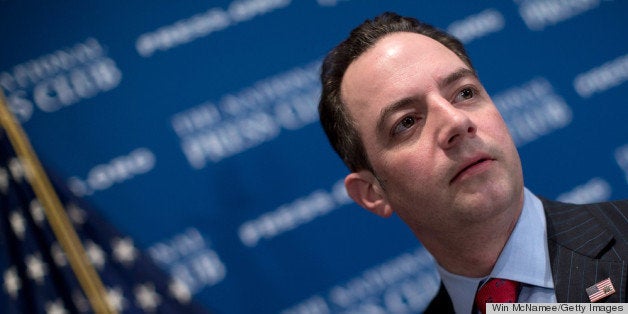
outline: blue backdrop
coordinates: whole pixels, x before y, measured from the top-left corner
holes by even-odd
[[[317,118],[319,64],[323,56],[360,22],[386,10],[414,16],[451,32],[464,41],[482,80],[509,125],[523,160],[526,186],[539,195],[566,201],[589,202],[628,197],[628,133],[626,91],[628,76],[628,2],[593,0],[432,1],[280,0],[218,0],[209,2],[133,1],[123,3],[86,1],[49,2],[0,0],[0,85],[45,165],[67,182],[74,194],[83,196],[167,271],[187,284],[197,300],[218,313],[340,313],[421,312],[436,291],[438,280],[429,256],[399,218],[381,219],[357,207],[347,197],[341,182],[347,171],[327,143]]]

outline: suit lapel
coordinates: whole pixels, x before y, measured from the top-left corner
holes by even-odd
[[[558,302],[566,302],[589,303],[589,299],[586,293],[587,288],[609,277],[617,292],[599,302],[622,303],[627,302],[628,266],[626,262],[628,222],[620,208],[624,211],[628,208],[628,202],[617,202],[613,204],[578,205],[559,203],[542,199],[547,221],[548,245],[553,279]],[[453,305],[442,283],[438,295],[424,313],[448,313],[453,312]],[[604,206],[615,207],[605,211],[601,210]],[[614,234],[608,230],[615,230]]]
[[[437,294],[430,303],[423,313],[426,314],[444,314],[455,313],[452,301],[444,285],[441,283],[439,290]]]
[[[543,200],[547,220],[548,244],[552,271],[556,294],[558,302],[590,302],[585,289],[606,278],[610,278],[617,292],[601,302],[625,302],[627,265],[614,246],[616,240],[614,234],[609,231],[610,226],[602,223],[594,216],[592,207],[601,205],[576,205],[559,203]]]

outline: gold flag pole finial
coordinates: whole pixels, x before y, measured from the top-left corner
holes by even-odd
[[[66,255],[72,269],[93,309],[97,313],[116,313],[108,304],[104,287],[97,273],[87,258],[84,248],[46,174],[21,126],[15,119],[9,109],[3,93],[0,88],[0,125],[5,129],[9,139],[23,166],[28,180],[32,187],[36,196],[43,206],[47,218],[55,235]]]

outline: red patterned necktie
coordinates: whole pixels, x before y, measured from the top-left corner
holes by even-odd
[[[481,313],[486,313],[486,303],[516,303],[517,301],[520,286],[520,282],[497,278],[492,278],[485,283],[477,292],[475,300],[477,308],[479,309]]]

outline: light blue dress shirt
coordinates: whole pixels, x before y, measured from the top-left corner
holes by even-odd
[[[482,278],[473,278],[456,275],[447,271],[439,265],[437,267],[443,283],[451,297],[456,313],[471,313],[473,309],[474,298],[479,284],[490,278],[500,278],[514,280],[523,283],[518,302],[526,303],[555,303],[556,299],[551,271],[547,240],[546,221],[542,202],[527,189],[524,189],[524,204],[521,215],[512,233],[489,276]]]

